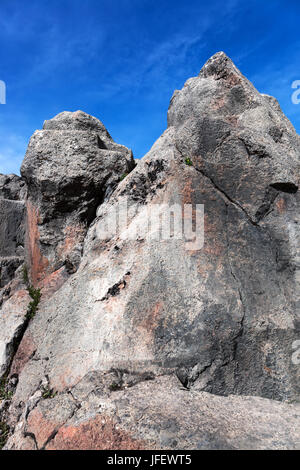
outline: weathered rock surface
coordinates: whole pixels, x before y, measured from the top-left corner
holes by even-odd
[[[64,112],[44,124],[43,130],[35,132],[30,141],[24,161],[21,168],[21,173],[28,186],[27,211],[27,235],[28,259],[33,283],[37,284],[48,275],[64,266],[71,272],[75,271],[80,261],[82,245],[88,226],[95,217],[97,207],[112,191],[123,175],[129,173],[134,167],[132,152],[123,146],[116,144],[100,121],[80,111],[72,113]]]
[[[0,312],[0,378],[6,373],[15,353],[18,342],[20,338],[23,334],[26,323],[26,313],[30,298],[26,290],[24,289],[19,289],[4,302]]]
[[[8,443],[6,448],[15,449],[37,448],[51,450],[130,449],[134,450],[149,449],[197,449],[201,450],[240,449],[270,449],[300,449],[300,407],[281,403],[256,397],[244,397],[236,396],[222,397],[202,392],[184,390],[176,377],[161,377],[155,380],[143,382],[131,388],[113,392],[104,388],[108,378],[93,373],[89,378],[89,386],[80,383],[70,394],[63,394],[47,400],[40,400],[29,413],[26,424],[20,421],[18,430]]]
[[[25,182],[19,177],[15,175],[0,175],[0,379],[7,370],[15,352],[17,345],[17,341],[21,334],[24,327],[25,316],[28,303],[28,296],[25,291],[19,276],[15,279],[15,274],[24,262],[25,220],[25,207],[24,200],[26,193],[26,189]]]
[[[33,282],[37,285],[43,280],[44,292],[38,313],[27,329],[10,370],[20,377],[10,409],[9,424],[14,431],[6,448],[113,448],[295,449],[299,447],[299,404],[285,404],[278,401],[300,402],[300,367],[292,358],[295,341],[300,340],[299,286],[300,248],[299,215],[300,139],[274,99],[260,94],[223,53],[218,53],[205,64],[198,77],[188,80],[182,90],[174,93],[168,113],[168,128],[131,173],[122,179],[132,168],[132,156],[128,150],[114,144],[101,122],[82,113],[63,113],[45,124],[32,138],[22,168],[28,188],[27,211],[27,245]],[[195,207],[204,205],[204,245],[199,232],[198,244],[181,236],[162,237],[159,221],[149,224],[149,213],[165,216],[167,207],[181,208],[186,204],[195,209],[184,214],[185,227],[199,222]],[[120,206],[128,208],[128,224],[114,229],[114,213]],[[43,383],[58,394],[52,399],[42,400]]]
[[[23,263],[24,257],[25,221],[25,207],[23,199],[26,191],[25,184],[20,177],[13,175],[4,176],[0,174],[0,289],[2,288],[13,279],[16,269]]]
[[[26,186],[24,180],[20,177],[14,174],[8,175],[4,175],[0,174],[0,199],[15,200],[19,201],[25,199],[26,193]]]

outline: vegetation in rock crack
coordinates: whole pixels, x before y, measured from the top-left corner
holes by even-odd
[[[36,314],[41,298],[41,291],[39,288],[37,289],[33,287],[30,283],[28,272],[28,268],[25,264],[23,267],[23,281],[25,284],[30,297],[31,297],[32,301],[29,303],[26,315],[27,320],[31,320]]]
[[[42,398],[45,399],[53,399],[57,394],[58,393],[53,391],[55,390],[48,388],[50,387],[43,387],[42,392]]]
[[[13,393],[7,389],[7,382],[8,380],[6,376],[5,376],[1,379],[0,380],[0,401],[5,400],[10,400],[11,398]]]
[[[114,382],[110,384],[109,389],[111,391],[116,391],[121,389],[121,385],[115,382]]]
[[[185,164],[188,166],[193,166],[193,164],[190,158],[189,157],[185,159]]]
[[[120,181],[123,181],[128,175],[128,173],[123,173],[120,178]]]
[[[4,422],[0,421],[0,450],[3,448],[7,440],[9,432],[9,426]]]
[[[38,306],[40,302],[41,297],[41,293],[40,289],[36,289],[32,286],[29,286],[28,289],[29,294],[32,299],[33,300],[29,303],[27,312],[26,317],[29,321],[30,320],[35,316],[38,309]]]

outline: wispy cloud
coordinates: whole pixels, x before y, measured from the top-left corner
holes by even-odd
[[[268,63],[256,73],[251,76],[251,79],[260,92],[269,94],[277,98],[284,112],[292,121],[298,132],[300,131],[300,105],[296,105],[292,103],[292,94],[294,91],[292,88],[292,84],[294,80],[300,79],[299,60],[300,46],[300,42],[294,44],[293,51],[290,52],[288,60],[284,59],[279,63],[278,61]]]
[[[193,28],[189,27],[191,23],[183,18],[177,29],[173,31],[168,38],[162,41],[158,41],[147,39],[142,40],[136,49],[132,47],[128,56],[127,43],[121,45],[120,54],[111,61],[101,75],[101,84],[95,89],[85,91],[87,95],[99,100],[109,100],[117,95],[136,95],[142,91],[146,91],[145,96],[152,100],[154,96],[169,94],[175,83],[183,83],[189,78],[191,73],[197,74],[200,70],[202,63],[208,58],[205,51],[208,45],[207,41],[211,35],[222,34],[223,29],[228,33],[234,31],[237,26],[234,21],[236,10],[237,0],[231,0],[224,4],[220,11],[218,4],[213,4],[197,11],[198,16],[193,19]],[[112,69],[118,72],[112,74]],[[193,14],[193,7],[189,15]]]

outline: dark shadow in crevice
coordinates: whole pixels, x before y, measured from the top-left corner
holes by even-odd
[[[295,184],[288,182],[280,182],[269,185],[273,188],[278,191],[291,194],[295,194],[298,190],[298,186],[295,185]]]

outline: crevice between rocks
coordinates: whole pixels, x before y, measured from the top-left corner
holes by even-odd
[[[29,438],[28,437],[32,439],[34,443],[36,450],[39,450],[35,434],[33,433],[28,432],[24,432],[24,434],[23,434],[25,438]]]
[[[257,221],[253,220],[247,212],[238,202],[233,200],[214,180],[205,170],[201,169],[198,168],[193,165],[192,165],[194,169],[210,182],[211,184],[217,192],[221,195],[222,199],[225,199],[226,202],[231,204],[235,206],[237,210],[242,211],[245,216],[250,223],[255,226],[259,226],[258,225]],[[177,145],[174,146],[183,159],[185,161],[185,157],[183,153],[178,149]]]
[[[293,183],[289,182],[278,182],[270,185],[271,187],[280,192],[283,192],[289,194],[296,194],[298,190],[298,186]]]
[[[24,320],[23,322],[16,331],[12,342],[7,345],[7,348],[11,349],[10,358],[9,363],[1,379],[5,381],[5,387],[9,387],[6,382],[10,376],[10,373],[13,362],[26,331],[38,308],[38,303],[36,304],[35,300],[32,293],[38,292],[32,287],[29,281],[27,270],[25,265],[23,265],[23,281],[31,299],[29,302],[26,313],[24,316]],[[18,376],[12,376],[11,379],[15,379],[16,381],[11,391],[11,396],[5,409],[0,410],[0,421],[4,420],[6,423],[6,412],[10,405],[18,383]]]
[[[252,219],[245,209],[237,202],[232,199],[223,189],[218,186],[212,178],[212,177],[208,175],[205,171],[198,168],[194,167],[197,172],[198,172],[204,177],[210,181],[210,182],[216,190],[227,202],[235,206],[237,210],[242,211],[243,213],[251,224],[257,227],[258,226],[258,222]]]
[[[242,291],[239,280],[234,272],[229,252],[230,248],[230,241],[228,231],[228,206],[226,206],[226,234],[227,252],[227,256],[230,273],[236,285],[239,297],[241,304],[242,312],[242,316],[240,322],[240,329],[236,335],[233,339],[233,356],[232,360],[234,361],[236,359],[236,355],[238,346],[239,339],[243,336],[244,330],[244,325],[246,314],[246,308],[244,302]]]

